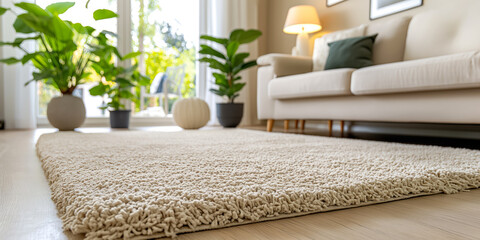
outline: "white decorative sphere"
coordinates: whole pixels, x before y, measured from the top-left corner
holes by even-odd
[[[173,119],[177,125],[184,129],[198,129],[206,125],[210,119],[210,112],[208,104],[204,101],[198,98],[190,98],[186,99],[183,99],[176,101],[173,107]]]

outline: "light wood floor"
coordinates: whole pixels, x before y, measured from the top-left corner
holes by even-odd
[[[330,212],[241,226],[180,235],[178,239],[184,240],[191,239],[234,239],[238,240],[249,239],[480,239],[480,190],[473,191],[450,195],[439,195],[423,197],[351,209]],[[0,239],[5,240],[13,239],[17,240],[26,239],[44,240],[67,239],[78,239],[79,237],[63,232],[61,221],[57,216],[55,207],[50,198],[50,191],[41,167],[35,153],[34,145],[40,134],[51,132],[50,128],[33,131],[0,131]],[[159,128],[137,129],[152,131],[178,131],[178,128],[164,127]],[[80,129],[84,132],[105,132],[109,129]]]

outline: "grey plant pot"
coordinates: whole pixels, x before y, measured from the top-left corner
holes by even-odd
[[[61,96],[52,98],[47,107],[47,117],[50,124],[61,131],[72,131],[76,128],[80,127],[84,123],[86,116],[86,111],[85,106],[82,99],[71,95],[65,95]]]
[[[243,103],[218,103],[216,104],[217,110],[217,117],[221,125],[226,128],[233,128],[237,127],[240,123],[242,119],[243,115],[243,111],[244,105]]]
[[[111,128],[129,128],[129,122],[131,110],[117,110],[115,111],[110,111],[110,122]]]

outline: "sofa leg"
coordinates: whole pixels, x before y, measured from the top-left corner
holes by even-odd
[[[340,123],[341,136],[343,139],[344,131],[344,120],[341,120]]]
[[[300,120],[300,130],[303,131],[304,131],[305,127],[305,120]]]
[[[333,121],[332,120],[328,120],[328,136],[331,137],[332,135]]]
[[[267,132],[272,132],[274,124],[274,122],[276,120],[272,119],[268,119],[267,124]]]
[[[295,120],[295,129],[298,129],[299,120]]]
[[[289,120],[284,120],[284,130],[286,133],[289,129]]]

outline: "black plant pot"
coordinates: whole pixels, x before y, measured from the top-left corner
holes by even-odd
[[[237,127],[240,123],[242,119],[243,115],[243,111],[244,105],[243,103],[217,103],[216,108],[217,106],[217,117],[221,125],[226,128],[233,128]]]
[[[110,111],[110,122],[111,128],[128,128],[129,126],[129,122],[131,110],[118,110],[114,111]]]

